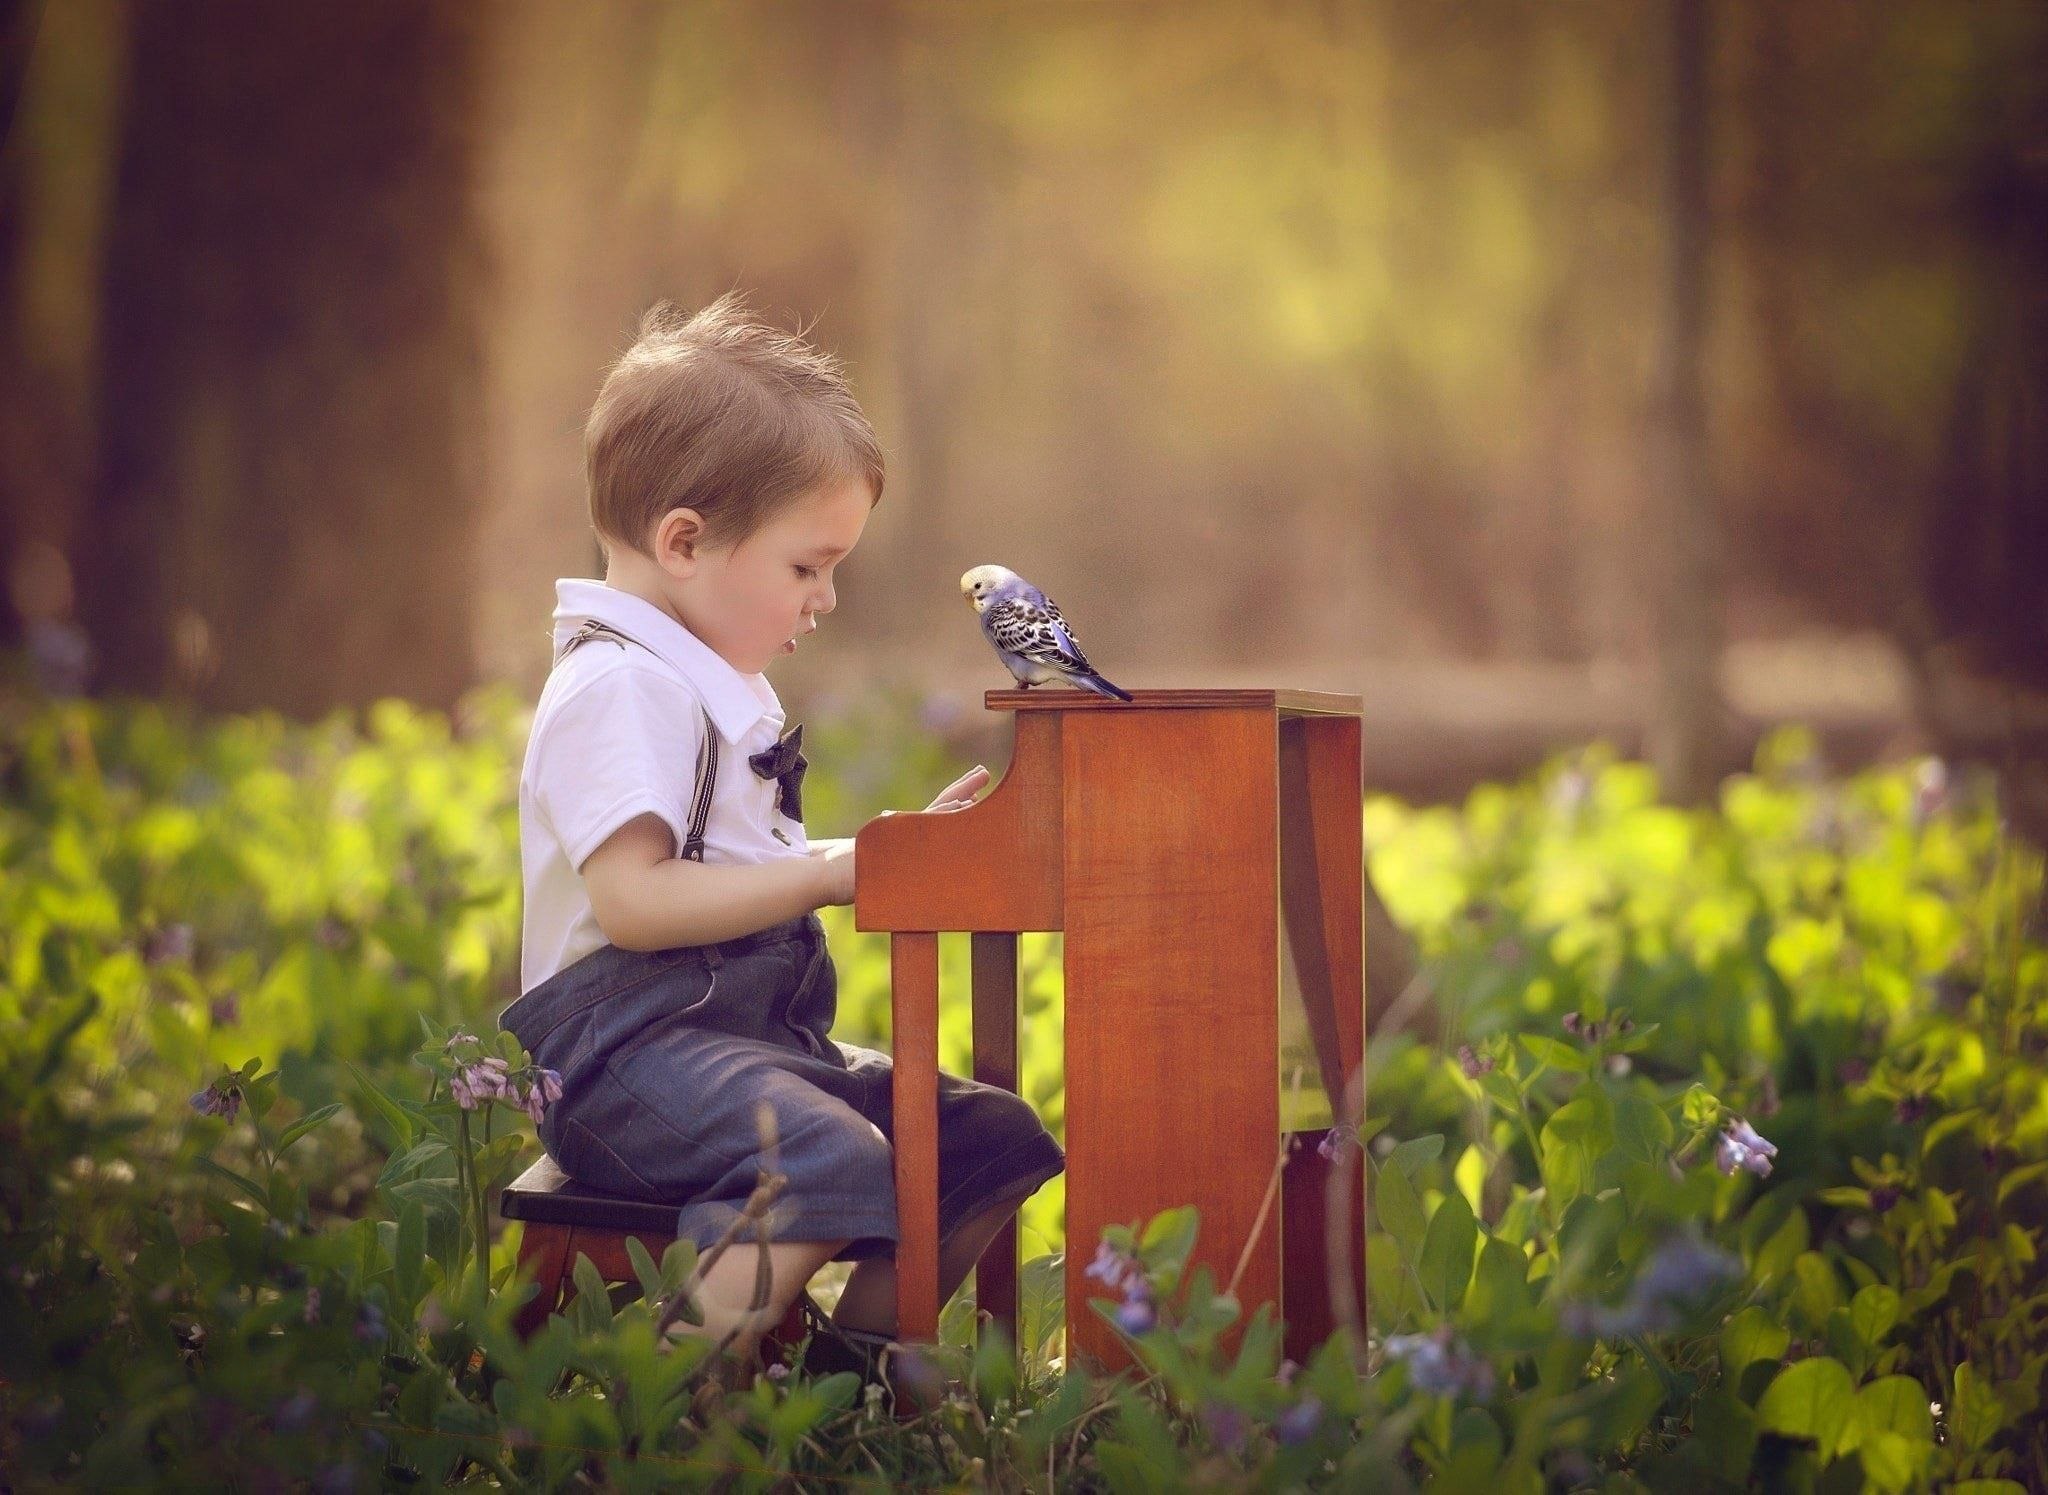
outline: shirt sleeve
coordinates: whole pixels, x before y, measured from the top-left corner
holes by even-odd
[[[619,666],[597,675],[562,703],[541,728],[545,735],[533,754],[532,789],[537,807],[556,835],[571,865],[580,873],[585,860],[618,828],[646,812],[658,815],[672,830],[678,854],[686,838],[698,756],[706,728],[701,705],[686,687],[645,670]]]

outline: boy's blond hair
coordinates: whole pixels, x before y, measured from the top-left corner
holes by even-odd
[[[803,339],[756,321],[741,294],[735,291],[687,317],[672,302],[658,302],[642,316],[637,342],[609,368],[585,427],[585,454],[591,522],[608,557],[616,543],[647,555],[655,525],[677,506],[696,509],[705,519],[704,546],[715,549],[740,543],[768,522],[788,501],[828,480],[864,479],[877,503],[885,480],[880,442],[848,387],[840,362]]]

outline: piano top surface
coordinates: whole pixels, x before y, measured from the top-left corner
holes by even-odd
[[[1313,715],[1362,716],[1362,695],[1282,688],[1215,689],[1161,689],[1133,690],[1130,704],[1065,686],[1042,686],[1029,689],[996,689],[985,692],[986,709],[1019,711],[1114,710],[1129,707],[1160,709],[1268,708],[1284,715]]]

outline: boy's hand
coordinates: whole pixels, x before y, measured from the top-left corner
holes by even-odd
[[[989,782],[989,771],[983,766],[978,765],[948,786],[927,808],[927,813],[963,809],[975,803],[975,795]]]
[[[825,904],[850,905],[855,901],[855,840],[849,838],[827,842],[816,854],[820,863],[821,895]]]

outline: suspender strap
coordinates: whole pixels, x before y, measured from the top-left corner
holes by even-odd
[[[690,822],[680,856],[698,862],[703,862],[704,833],[714,791],[719,755],[718,733],[707,709],[703,711],[704,732],[696,767],[696,784]],[[622,648],[638,641],[600,620],[590,618],[565,643],[556,657],[555,663],[578,646],[595,638],[604,638]]]
[[[707,711],[704,718],[704,733],[698,761],[697,786],[688,833],[680,854],[684,858],[699,862],[703,861],[704,831],[712,799],[718,763],[718,745],[716,729]]]

